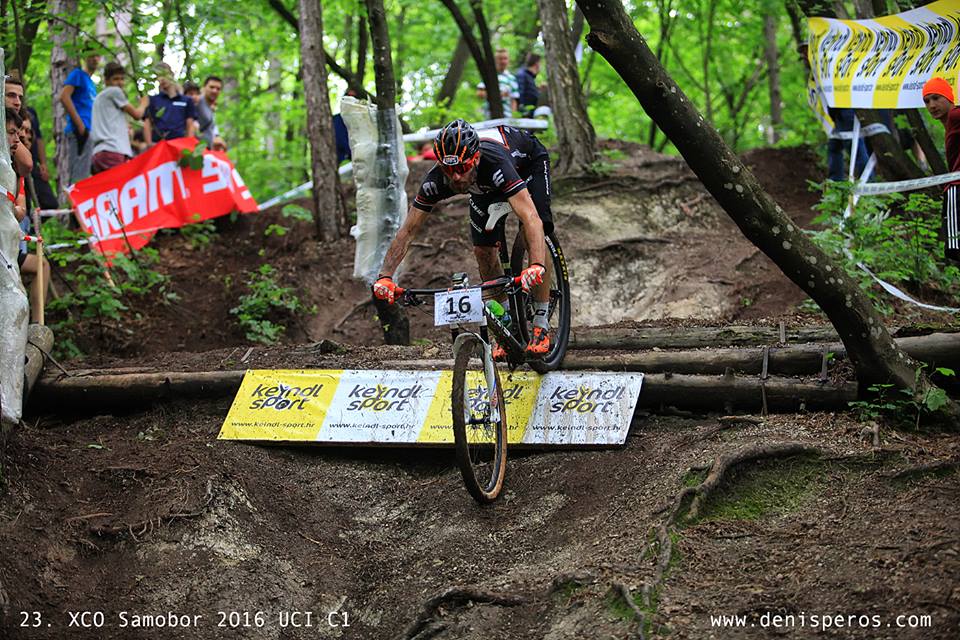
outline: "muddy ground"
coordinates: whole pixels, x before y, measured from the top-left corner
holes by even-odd
[[[492,507],[477,507],[465,492],[449,452],[330,450],[252,446],[215,440],[228,401],[163,406],[132,414],[65,423],[46,418],[21,431],[3,456],[4,498],[0,504],[0,578],[10,601],[1,627],[8,638],[402,638],[423,613],[420,638],[634,638],[640,629],[679,639],[814,637],[813,615],[862,616],[867,628],[831,630],[826,637],[885,638],[956,638],[960,625],[960,520],[955,507],[960,475],[933,471],[896,479],[894,473],[933,460],[957,460],[960,450],[956,437],[887,433],[877,449],[860,439],[860,426],[844,414],[773,416],[760,425],[721,426],[715,418],[638,417],[625,447],[616,450],[512,455],[506,495]],[[744,465],[696,520],[671,528],[673,550],[665,577],[647,607],[639,594],[655,574],[651,531],[691,476],[687,470],[742,447],[801,441],[824,449],[823,458],[792,457]],[[169,613],[203,616],[193,628],[143,630],[131,627],[134,615]],[[69,628],[69,611],[103,612],[103,628]],[[281,628],[280,612],[313,611],[313,628]],[[475,603],[454,598],[425,612],[425,602],[453,587],[471,590]],[[711,616],[736,615],[757,626],[739,631],[711,628]],[[640,624],[618,590],[621,583],[638,602],[646,621]],[[794,628],[760,628],[776,614],[794,614]],[[897,629],[897,615],[931,616],[912,620],[925,629]],[[40,611],[40,628],[20,627],[36,619],[19,611]],[[226,629],[217,625],[248,622],[255,626]]]
[[[492,506],[478,507],[465,492],[450,451],[254,447],[215,439],[230,402],[227,398],[140,407],[129,413],[52,416],[49,407],[33,407],[0,456],[0,638],[511,638],[960,638],[960,519],[955,505],[960,483],[960,438],[945,433],[881,428],[877,442],[850,413],[811,413],[732,423],[715,416],[637,414],[625,446],[608,450],[512,453],[504,498]],[[365,285],[351,281],[353,241],[321,246],[309,241],[309,224],[286,219],[277,209],[231,223],[223,219],[206,249],[192,249],[183,235],[160,236],[153,242],[180,301],[165,306],[143,301],[125,323],[90,328],[77,338],[87,357],[66,363],[67,369],[187,370],[297,366],[374,368],[402,356],[445,357],[448,338],[419,313],[411,316],[417,348],[379,348],[379,330]],[[797,307],[806,297],[739,233],[682,163],[635,145],[607,143],[627,156],[601,179],[557,185],[554,209],[571,267],[577,325],[640,321],[646,324],[822,323],[823,317]],[[243,291],[241,273],[268,261],[317,313],[291,319],[281,346],[262,347],[249,344],[228,311]],[[745,159],[795,222],[809,226],[817,197],[805,185],[823,172],[811,149],[752,151]],[[405,283],[432,287],[470,260],[462,201],[436,212],[428,238],[414,246]],[[745,450],[759,455],[726,473],[694,518],[677,494],[706,480],[709,464]],[[146,627],[146,617],[168,615],[201,617],[189,626]],[[893,324],[944,320],[899,306]],[[739,630],[713,625],[710,616],[742,616]],[[329,338],[346,346],[334,353],[304,343]],[[776,455],[786,444],[809,447],[803,455]],[[275,222],[290,227],[286,236],[264,235]]]

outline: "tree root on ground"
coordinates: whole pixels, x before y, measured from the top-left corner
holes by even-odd
[[[729,472],[735,467],[744,463],[767,459],[807,455],[827,456],[829,451],[799,441],[764,445],[746,446],[734,452],[720,455],[711,464],[692,466],[687,473],[707,471],[707,477],[697,486],[682,488],[671,503],[654,512],[666,514],[658,525],[652,528],[657,553],[652,576],[642,584],[641,590],[644,606],[651,611],[654,597],[662,586],[673,555],[673,545],[672,534],[681,520],[696,518],[709,497],[716,491],[729,476]],[[624,595],[623,583],[613,582],[612,586],[631,606],[637,616],[641,638],[647,618],[632,599],[632,595]],[[720,423],[721,429],[714,428],[706,435],[710,436],[740,421],[727,419]]]
[[[152,533],[163,526],[165,522],[169,525],[176,520],[195,518],[203,514],[212,502],[214,497],[213,486],[213,478],[209,478],[207,484],[204,497],[196,509],[190,512],[180,511],[166,513],[132,523],[123,522],[118,525],[108,524],[92,525],[88,526],[88,533],[98,537],[116,537],[128,535],[136,542],[140,542],[141,538]],[[75,517],[68,519],[68,523],[96,517],[112,515],[104,512]]]
[[[457,606],[463,606],[470,602],[512,607],[525,603],[527,599],[523,597],[510,594],[501,594],[468,587],[452,587],[428,599],[423,605],[421,613],[406,629],[400,637],[406,640],[424,640],[433,637],[445,629],[449,625],[433,620],[438,613],[442,615],[444,605]]]
[[[939,460],[912,466],[886,475],[883,477],[896,480],[903,479],[931,474],[939,472],[949,472],[960,468],[960,459],[951,459],[947,460]]]

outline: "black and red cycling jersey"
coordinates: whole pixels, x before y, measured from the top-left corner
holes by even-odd
[[[527,188],[526,182],[539,165],[537,161],[549,157],[545,147],[529,132],[509,126],[502,126],[491,129],[479,130],[481,154],[474,183],[468,193],[475,195],[500,195],[504,200]],[[412,206],[429,213],[436,204],[458,194],[451,189],[439,165],[435,165],[424,178]]]

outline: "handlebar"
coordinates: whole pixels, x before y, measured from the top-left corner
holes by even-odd
[[[415,305],[420,303],[419,298],[424,297],[431,296],[435,294],[455,290],[451,288],[421,289],[402,288],[398,287],[396,291],[397,301],[404,306]],[[482,283],[477,286],[466,287],[469,288],[477,288],[484,290],[508,286],[521,284],[521,276],[512,277],[502,276],[502,277]]]

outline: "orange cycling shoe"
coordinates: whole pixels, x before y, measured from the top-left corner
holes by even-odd
[[[551,346],[548,330],[540,327],[533,327],[533,334],[526,348],[526,352],[531,355],[543,357],[549,353]]]
[[[506,350],[500,345],[495,343],[492,353],[492,357],[494,361],[499,362],[506,362],[508,358]]]

